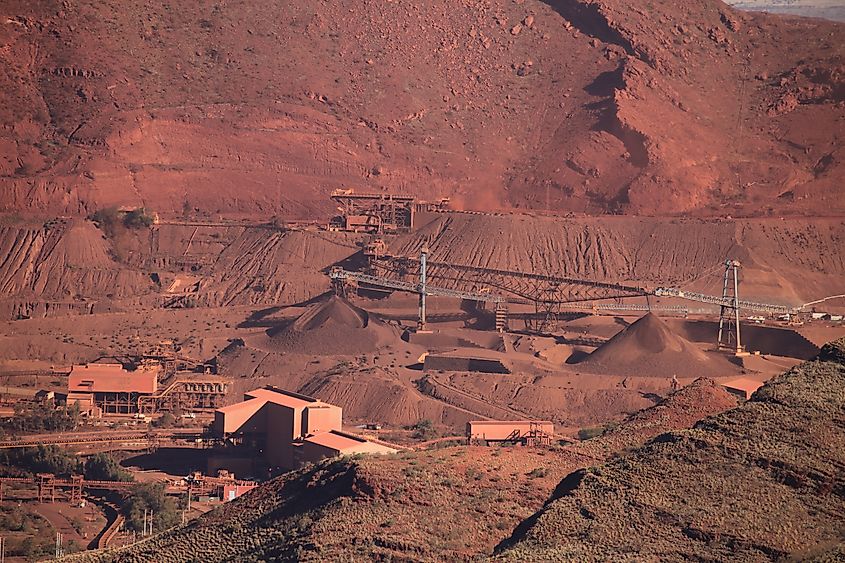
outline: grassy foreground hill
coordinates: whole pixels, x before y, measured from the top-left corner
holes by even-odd
[[[578,471],[564,479],[544,509],[518,527],[510,541],[501,546],[498,559],[520,561],[661,561],[694,560],[698,561],[841,560],[845,523],[845,339],[825,346],[817,359],[803,364],[769,382],[742,406],[701,421],[691,429],[663,434],[639,449],[602,466]]]

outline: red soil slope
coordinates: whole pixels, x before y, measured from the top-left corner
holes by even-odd
[[[797,305],[825,296],[842,293],[845,264],[841,241],[845,235],[845,224],[839,219],[803,219],[703,220],[618,217],[568,219],[522,215],[444,213],[414,233],[393,238],[389,251],[398,255],[417,255],[424,241],[430,247],[432,260],[479,266],[629,283],[644,287],[675,286],[711,294],[721,292],[720,264],[729,256],[742,261],[741,294],[759,301]],[[0,318],[66,313],[125,309],[140,305],[156,306],[186,297],[196,306],[283,305],[306,302],[330,289],[326,268],[350,260],[360,249],[361,235],[300,230],[282,231],[264,228],[162,225],[126,233],[118,239],[105,238],[91,225],[67,220],[41,225],[0,225]],[[448,287],[451,281],[432,274],[432,284]]]
[[[142,205],[163,213],[208,212],[301,216],[332,209],[325,195],[338,186],[413,192],[424,197],[448,195],[472,208],[527,208],[641,214],[842,213],[843,56],[845,31],[841,24],[738,12],[717,1],[535,0],[501,3],[466,1],[324,3],[319,1],[249,3],[75,2],[12,0],[0,8],[0,90],[0,211],[40,210],[49,213],[84,213],[110,205]]]
[[[27,298],[34,296],[49,295],[57,299],[71,301],[90,295],[112,298],[130,297],[152,292],[154,287],[148,275],[114,261],[110,244],[92,223],[84,221],[56,221],[37,227],[13,226],[0,226],[0,293]]]
[[[632,415],[622,423],[599,437],[584,444],[585,449],[595,448],[597,452],[604,452],[604,456],[619,451],[633,443],[642,442],[668,429],[688,428],[704,417],[731,409],[737,405],[737,400],[722,387],[711,379],[699,378],[652,407],[641,410]]]

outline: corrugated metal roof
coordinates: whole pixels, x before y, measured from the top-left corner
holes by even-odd
[[[341,452],[346,449],[367,443],[367,440],[353,435],[333,430],[333,431],[318,433],[308,437],[303,441],[315,444]]]
[[[749,392],[753,392],[763,386],[765,382],[750,378],[738,378],[733,380],[725,381],[720,383],[722,386]]]
[[[279,389],[260,388],[245,393],[245,397],[260,398],[267,402],[270,402],[292,408],[301,408],[321,402],[317,399]]]
[[[126,371],[121,364],[89,364],[85,365],[73,365],[68,381],[68,392],[87,392],[92,393],[99,392],[110,393],[123,392],[128,393],[132,392],[148,394],[154,393],[157,389],[159,368],[150,368],[143,366],[134,371]]]
[[[271,403],[293,409],[302,408],[309,406],[327,405],[315,399],[301,395],[286,392],[276,389],[261,388],[245,393],[246,400],[241,402],[216,409],[216,411],[224,415],[235,415],[235,413],[248,412],[258,412],[266,403]]]
[[[222,407],[216,409],[216,411],[226,414],[231,414],[242,411],[257,411],[268,401],[263,398],[254,398],[245,401]]]

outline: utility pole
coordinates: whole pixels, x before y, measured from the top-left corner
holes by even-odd
[[[192,484],[192,480],[188,480],[187,485],[187,493],[186,508],[182,512],[182,524],[184,525],[187,520],[187,514],[191,508]]]
[[[419,295],[419,308],[418,331],[426,331],[426,281],[427,255],[429,251],[427,244],[424,244],[420,252],[420,272]]]
[[[63,554],[62,543],[62,534],[59,532],[56,533],[55,557],[56,559],[60,558]]]
[[[6,545],[5,538],[0,537],[0,563],[5,563],[5,553]]]

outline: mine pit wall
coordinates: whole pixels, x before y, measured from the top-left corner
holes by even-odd
[[[429,224],[408,235],[401,235],[388,241],[390,253],[399,256],[416,256],[424,243],[430,248],[428,260],[529,272],[537,272],[614,282],[625,282],[650,287],[680,285],[690,290],[721,291],[717,276],[688,285],[705,272],[714,270],[729,257],[743,262],[741,289],[742,295],[763,301],[800,304],[822,296],[841,293],[841,280],[845,274],[845,257],[840,242],[845,236],[845,223],[838,219],[709,219],[614,217],[559,218],[519,214],[490,214],[444,213]]]
[[[13,320],[17,319],[88,315],[99,313],[113,312],[109,306],[98,302],[62,302],[40,301],[23,301],[13,300],[0,302],[0,319]]]

